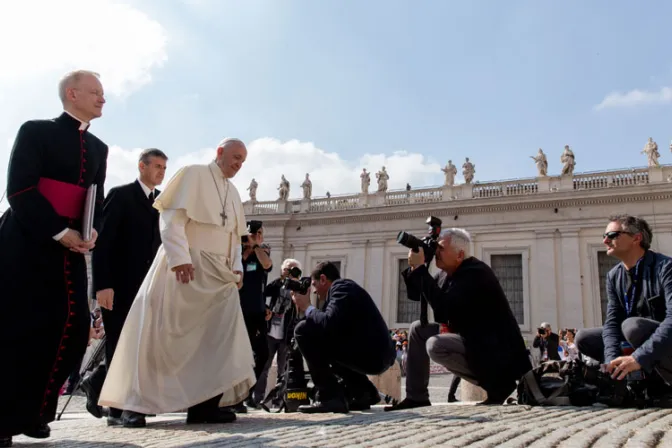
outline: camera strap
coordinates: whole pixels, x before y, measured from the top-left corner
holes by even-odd
[[[640,264],[643,258],[642,256],[638,261],[635,267],[634,275],[632,276],[631,283],[624,296],[625,301],[626,315],[628,317],[630,317],[635,305],[635,301],[637,297],[637,292],[641,281],[639,273]]]

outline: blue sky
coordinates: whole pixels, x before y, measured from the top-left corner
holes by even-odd
[[[91,47],[80,52],[56,29],[30,27],[37,44],[0,56],[13,62],[12,73],[0,75],[5,93],[1,93],[0,166],[6,166],[8,146],[22,120],[56,115],[60,109],[54,88],[62,72],[72,67],[98,69],[109,95],[104,115],[91,129],[112,147],[109,186],[134,179],[136,153],[144,146],[162,147],[171,157],[170,171],[185,163],[208,160],[216,143],[225,136],[237,136],[250,144],[249,160],[237,179],[242,194],[252,176],[259,182],[259,199],[274,199],[281,172],[292,182],[292,197],[300,196],[299,184],[310,171],[315,195],[357,192],[362,165],[374,173],[386,164],[392,188],[441,184],[443,179],[440,169],[450,158],[459,168],[467,156],[476,164],[476,181],[536,176],[533,156],[541,146],[549,158],[549,174],[560,173],[560,155],[566,143],[575,151],[578,172],[645,166],[647,158],[639,153],[650,135],[658,143],[662,164],[672,159],[669,147],[672,136],[672,60],[669,42],[672,2],[635,3],[605,0],[554,2],[524,1],[411,1],[218,0],[125,1],[123,9],[114,0],[65,0],[44,17],[62,14],[67,23],[77,23]],[[11,20],[14,41],[24,25],[35,25],[30,7],[0,5],[0,21]],[[36,69],[24,54],[47,61],[46,68]],[[48,55],[38,39],[56,40]]]

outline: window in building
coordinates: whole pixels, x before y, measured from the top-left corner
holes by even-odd
[[[522,254],[492,254],[490,262],[491,266],[503,289],[515,317],[519,325],[524,325],[524,290],[523,267],[523,258]]]
[[[607,304],[608,301],[606,289],[606,280],[608,272],[620,261],[613,257],[607,255],[607,251],[598,251],[597,255],[598,271],[598,279],[600,291],[600,302],[601,308],[602,322],[603,324],[606,318]]]
[[[398,273],[397,310],[397,316],[396,321],[399,323],[412,323],[420,318],[420,301],[412,301],[408,299],[406,285],[401,275],[402,272],[409,267],[408,260],[406,259],[398,259]]]

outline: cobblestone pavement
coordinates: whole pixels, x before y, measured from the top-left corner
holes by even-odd
[[[185,414],[164,415],[148,419],[148,428],[141,429],[107,428],[104,420],[95,419],[85,412],[85,397],[74,395],[61,421],[52,423],[52,437],[45,442],[17,436],[14,447],[112,448],[133,447],[251,447],[258,446],[281,447],[366,447],[373,446],[396,447],[429,447],[433,446],[464,447],[672,447],[672,410],[649,409],[643,410],[625,410],[594,407],[590,408],[505,406],[488,407],[469,404],[445,404],[452,375],[432,375],[430,382],[430,397],[435,406],[410,411],[387,413],[379,405],[366,412],[353,412],[347,415],[269,414],[259,410],[240,416],[237,422],[229,425],[184,425]],[[68,397],[61,397],[60,411]]]
[[[107,428],[105,422],[84,414],[67,412],[61,421],[52,423],[52,437],[44,442],[21,437],[15,438],[15,446],[88,448],[157,447],[239,447],[258,446],[281,447],[366,447],[370,446],[399,447],[610,447],[657,447],[672,446],[672,410],[649,409],[643,410],[628,410],[597,408],[549,408],[518,406],[478,406],[470,404],[441,404],[409,411],[387,413],[379,405],[369,412],[354,412],[347,415],[327,414],[323,415],[273,414],[257,411],[239,417],[236,423],[224,425],[184,425],[185,414],[164,415],[148,419],[148,427],[141,429]]]

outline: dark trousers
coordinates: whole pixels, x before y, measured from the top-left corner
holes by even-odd
[[[267,339],[267,322],[265,319],[265,312],[257,313],[244,314],[244,319],[248,333],[250,343],[252,347],[255,363],[254,368],[255,376],[258,380],[268,359],[269,353],[269,349]]]
[[[106,338],[105,352],[106,358],[106,366],[110,367],[120,336],[121,332],[132,303],[126,303],[122,301],[117,297],[112,310],[101,309]],[[100,368],[101,375],[97,380],[95,385],[99,394],[101,390],[106,376],[107,368]],[[110,408],[110,417],[121,417],[122,410],[114,408]]]
[[[295,332],[296,341],[303,357],[307,363],[312,380],[319,392],[320,401],[324,401],[342,396],[346,393],[338,383],[337,376],[341,378],[350,396],[355,397],[364,394],[371,394],[377,390],[366,375],[377,375],[383,373],[393,365],[396,360],[393,341],[389,338],[389,347],[370,347],[365,339],[356,344],[345,344],[339,340],[331,340],[326,333],[324,328],[310,320],[303,320],[296,325]]]
[[[632,317],[623,321],[621,325],[622,332],[626,340],[636,349],[642,345],[655,331],[658,327],[660,323],[651,319],[636,317]],[[575,343],[580,353],[598,361],[601,363],[605,363],[604,354],[605,349],[602,337],[603,327],[596,327],[598,328],[583,329],[578,332],[575,339]],[[662,360],[653,367],[658,373],[668,384],[672,384],[672,356]]]
[[[254,388],[254,400],[257,404],[265,398],[269,371],[273,360],[277,352],[277,378],[279,379],[284,375],[289,351],[289,345],[283,340],[267,336],[268,346],[269,351],[266,363],[262,372],[258,378],[257,383]]]

